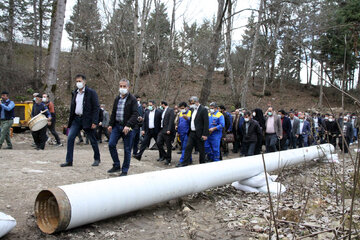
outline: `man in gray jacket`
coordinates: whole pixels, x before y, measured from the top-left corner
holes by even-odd
[[[267,111],[265,113],[265,137],[266,153],[273,152],[277,151],[276,150],[276,144],[279,142],[277,141],[282,139],[283,135],[282,125],[280,117],[278,117],[272,107],[269,107]]]
[[[299,119],[295,116],[294,112],[291,111],[289,114],[290,119],[292,128],[290,136],[290,148],[295,149],[297,148],[297,144],[300,133],[300,123]]]
[[[102,140],[102,133],[103,135],[103,132],[107,139],[105,142],[108,142],[109,140],[109,134],[107,130],[107,129],[109,125],[110,117],[109,112],[105,110],[105,104],[101,104],[100,107],[102,111],[103,116],[103,120],[102,120],[101,124],[99,123],[98,133],[98,137],[101,144]]]

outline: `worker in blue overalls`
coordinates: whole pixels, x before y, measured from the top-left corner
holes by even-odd
[[[225,121],[224,117],[222,113],[218,111],[218,107],[216,103],[212,102],[210,105],[209,122],[209,132],[210,134],[208,138],[205,143],[205,152],[209,161],[220,161],[220,144],[222,135],[222,131],[225,126]]]
[[[180,112],[179,116],[179,120],[177,128],[177,132],[178,132],[181,144],[181,148],[182,152],[179,162],[182,163],[184,159],[185,150],[188,138],[188,135],[190,126],[190,122],[191,112],[188,108],[186,103],[185,102],[181,102],[178,106],[179,106]],[[192,163],[192,158],[190,160]]]

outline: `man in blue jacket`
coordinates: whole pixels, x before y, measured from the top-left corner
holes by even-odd
[[[299,148],[303,147],[307,147],[309,146],[308,139],[309,135],[311,132],[310,124],[306,119],[305,121],[305,116],[303,113],[299,112],[298,115],[300,122],[299,126],[300,128],[299,144]]]
[[[181,144],[181,148],[182,152],[181,157],[179,161],[180,164],[182,164],[184,159],[185,150],[187,143],[188,138],[188,134],[190,127],[190,122],[191,112],[188,108],[187,110],[187,105],[185,102],[181,102],[179,105],[180,112],[179,117],[179,122],[177,127],[177,131],[179,135]],[[192,162],[192,158],[190,158],[190,165]]]
[[[223,115],[220,111],[219,113],[217,105],[214,101],[210,105],[210,113],[208,114],[209,118],[209,136],[205,143],[205,152],[208,158],[208,161],[220,161],[220,143],[221,141],[223,128],[225,127],[225,120]]]
[[[4,149],[12,149],[12,145],[10,137],[10,129],[13,123],[14,115],[14,110],[15,106],[14,102],[10,100],[8,96],[10,94],[6,91],[3,91],[1,94],[0,115],[0,124],[1,122],[0,131],[0,150],[2,147],[2,143],[6,140],[8,146]]]
[[[85,75],[79,74],[75,76],[77,90],[72,91],[72,96],[70,110],[70,114],[68,124],[68,128],[70,128],[67,143],[67,149],[66,162],[60,165],[62,167],[69,167],[73,165],[73,160],[74,142],[76,137],[82,128],[84,130],[91,143],[92,148],[94,152],[94,162],[91,166],[98,166],[100,162],[100,154],[96,137],[96,129],[98,124],[99,112],[100,107],[99,106],[98,96],[96,92],[92,89],[86,86],[86,79]]]

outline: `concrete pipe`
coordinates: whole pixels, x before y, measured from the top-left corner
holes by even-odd
[[[38,227],[45,233],[51,234],[55,232],[66,230],[123,214],[166,201],[202,191],[214,187],[220,186],[257,175],[263,172],[263,165],[262,154],[248,157],[178,168],[126,176],[62,186],[41,191],[38,195],[35,202],[35,214]],[[317,158],[330,157],[335,148],[330,143],[316,146],[265,154],[264,156],[268,172]]]

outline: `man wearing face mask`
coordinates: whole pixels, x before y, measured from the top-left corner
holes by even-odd
[[[300,112],[298,113],[299,117],[300,125],[299,123],[300,132],[299,139],[298,144],[299,142],[299,148],[306,147],[310,146],[309,145],[308,141],[309,135],[311,132],[310,123],[305,119],[305,115],[302,113]]]
[[[157,145],[161,156],[164,158],[159,160],[165,160],[165,165],[170,165],[171,161],[172,153],[172,139],[174,138],[175,132],[175,122],[174,124],[175,115],[174,110],[168,106],[167,102],[163,101],[162,100],[161,105],[163,110],[162,115],[161,125],[161,129],[158,135],[157,141]],[[167,151],[165,152],[164,148],[164,144],[166,145]]]
[[[266,130],[265,128],[265,133],[266,151],[267,153],[276,151],[276,145],[278,141],[282,139],[283,133],[281,122],[280,118],[275,114],[272,107],[269,107],[267,111],[265,113],[265,124]]]
[[[239,123],[241,118],[239,109],[236,109],[235,112],[235,116],[233,122],[233,128],[234,140],[235,140],[233,144],[233,148],[232,152],[234,153],[238,153],[240,146],[241,138],[240,140],[241,130],[239,128]]]
[[[63,146],[61,143],[58,133],[56,131],[55,127],[56,121],[56,117],[54,103],[49,100],[49,96],[46,93],[42,95],[42,101],[47,107],[48,108],[51,115],[51,123],[52,124],[48,125],[48,128],[54,137],[55,137],[57,147],[58,146]]]
[[[179,105],[179,107],[180,111],[178,124],[177,131],[178,132],[181,144],[181,148],[182,152],[181,157],[179,161],[178,165],[182,164],[184,160],[185,150],[187,144],[188,138],[188,134],[190,126],[190,123],[191,111],[187,109],[187,105],[185,102],[181,102]],[[190,160],[191,164],[192,162],[192,157]]]
[[[129,93],[130,83],[128,79],[122,78],[119,83],[119,91],[120,95],[115,98],[109,124],[108,131],[110,132],[109,149],[113,162],[113,167],[107,172],[110,173],[121,172],[120,176],[126,176],[128,172],[130,165],[131,155],[131,151],[133,144],[134,135],[132,130],[138,123],[138,119],[139,115],[138,110],[138,104],[136,99],[133,95]],[[120,138],[122,138],[124,143],[124,160],[122,168],[118,157],[118,152],[116,148],[117,143]]]
[[[256,146],[257,143],[259,138],[262,138],[262,133],[261,128],[257,121],[252,120],[251,112],[246,112],[244,116],[244,123],[242,126],[243,137],[242,144],[242,154],[246,156],[250,156],[254,155]]]
[[[353,135],[353,127],[350,121],[348,116],[344,116],[343,121],[344,122],[340,125],[342,132],[343,136],[341,134],[339,134],[339,146],[341,150],[345,153],[348,153],[349,150],[348,147],[350,144],[350,140],[352,139]],[[345,138],[343,140],[343,137]]]
[[[70,110],[70,114],[68,124],[69,132],[67,142],[67,147],[66,162],[60,165],[62,167],[69,167],[73,165],[73,161],[74,143],[76,137],[82,129],[84,130],[91,143],[92,148],[94,152],[94,161],[92,166],[98,166],[100,162],[100,154],[97,141],[96,134],[96,129],[99,122],[99,105],[98,96],[96,92],[92,89],[86,86],[86,79],[85,75],[79,74],[75,76],[77,89],[72,92],[72,96]]]
[[[283,137],[280,142],[280,150],[286,150],[288,149],[289,141],[291,133],[291,122],[289,118],[287,116],[286,118],[286,113],[284,110],[280,110],[279,112],[281,120],[283,132]]]
[[[155,102],[156,101],[149,101],[148,104],[147,110],[145,111],[143,124],[143,128],[141,134],[143,136],[143,140],[142,140],[139,152],[137,154],[133,155],[134,158],[140,161],[143,153],[144,153],[145,149],[149,146],[151,139],[155,139],[155,143],[157,141],[157,137],[161,127],[161,122],[162,112],[160,109],[156,109]],[[159,159],[157,160],[161,160],[163,157],[159,151]]]
[[[298,139],[300,135],[300,122],[298,118],[298,116],[297,118],[292,110],[289,114],[290,121],[291,125],[290,142],[290,148],[295,149],[297,148]]]
[[[204,106],[200,105],[198,97],[192,96],[189,100],[189,105],[191,112],[190,122],[190,126],[188,134],[188,141],[185,150],[183,163],[177,164],[176,167],[183,167],[188,166],[191,162],[191,158],[192,152],[194,147],[197,146],[199,153],[199,160],[200,164],[205,163],[205,148],[204,143],[207,139],[209,135],[209,124],[208,111]]]
[[[324,125],[325,133],[325,141],[328,143],[332,144],[336,150],[336,141],[338,134],[339,136],[340,131],[338,127],[337,123],[333,115],[326,114],[325,117]],[[339,124],[341,125],[340,122]],[[327,118],[329,119],[326,119]]]
[[[220,161],[220,146],[222,135],[223,128],[225,128],[225,119],[223,115],[220,111],[218,111],[217,105],[214,101],[210,104],[209,123],[209,131],[210,135],[205,143],[205,152],[207,156],[209,161]]]
[[[1,94],[0,115],[0,124],[1,122],[0,129],[0,149],[1,149],[4,142],[6,139],[7,145],[8,146],[4,149],[12,149],[12,145],[10,137],[10,129],[13,123],[15,103],[9,99],[9,94],[7,91],[3,91]]]
[[[44,150],[46,142],[48,138],[46,134],[47,126],[44,126],[43,128],[37,131],[32,131],[32,134],[36,147],[37,150]],[[36,116],[42,112],[49,109],[46,106],[42,101],[42,95],[39,94],[35,96],[35,104],[34,104],[32,109],[31,116],[32,118]],[[43,113],[48,119],[48,125],[52,124],[51,123],[51,114],[47,111]]]

